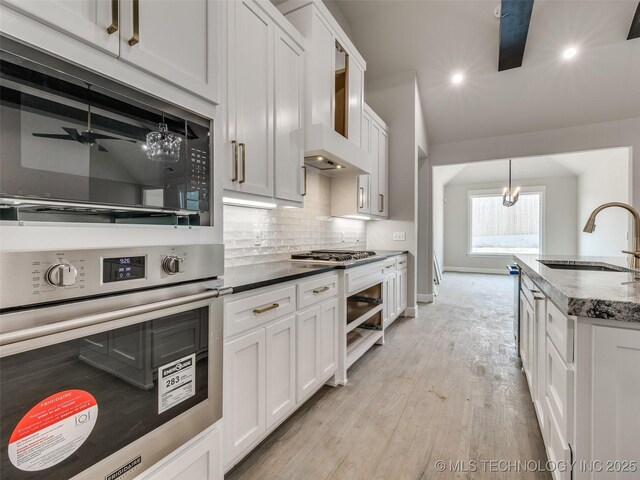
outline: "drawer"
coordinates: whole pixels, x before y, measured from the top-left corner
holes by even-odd
[[[376,263],[350,269],[346,270],[345,278],[347,295],[349,295],[358,291],[369,287],[383,281],[383,262],[376,262]]]
[[[397,270],[407,269],[408,267],[408,259],[407,255],[402,255],[397,257]]]
[[[387,259],[383,262],[384,273],[386,274],[391,272],[395,272],[397,263],[397,259],[396,257],[392,257]]]
[[[553,413],[549,404],[547,402],[546,406],[547,410],[544,416],[545,445],[547,450],[548,460],[555,463],[562,462],[568,467],[565,470],[558,468],[551,472],[554,480],[571,480],[571,451],[567,440],[562,434],[561,429]]]
[[[332,275],[319,278],[314,278],[311,280],[303,282],[297,284],[297,304],[298,310],[300,310],[329,298],[337,295],[338,287],[338,275]]]
[[[296,308],[296,289],[294,285],[282,288],[279,288],[261,293],[245,296],[239,299],[235,300],[231,297],[225,304],[225,313],[224,317],[225,329],[225,339],[257,326],[259,326],[281,317],[295,312]]]
[[[557,349],[564,361],[568,363],[573,363],[574,351],[573,352],[574,338],[574,322],[563,314],[551,301],[547,301],[546,324],[546,333]]]
[[[573,425],[572,423],[573,413],[573,392],[574,372],[563,360],[552,342],[547,337],[547,348],[545,364],[546,372],[546,399],[550,410],[553,414],[559,430],[563,439],[570,442]]]

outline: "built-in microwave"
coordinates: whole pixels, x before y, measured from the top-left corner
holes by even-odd
[[[194,225],[210,226],[214,223],[211,214],[212,121],[71,64],[3,38],[0,58],[0,219],[7,220]]]

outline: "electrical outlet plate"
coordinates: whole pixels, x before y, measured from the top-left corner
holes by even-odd
[[[260,246],[262,243],[262,237],[263,239],[261,232],[257,231],[254,232],[254,237],[253,242],[254,246]]]
[[[393,232],[393,234],[392,239],[395,241],[405,241],[406,239],[406,232]]]

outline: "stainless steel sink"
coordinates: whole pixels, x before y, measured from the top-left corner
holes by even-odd
[[[566,270],[595,271],[622,273],[631,272],[631,270],[626,268],[608,264],[593,264],[585,262],[580,262],[578,261],[570,263],[550,260],[538,260],[538,262],[549,268],[555,269]]]

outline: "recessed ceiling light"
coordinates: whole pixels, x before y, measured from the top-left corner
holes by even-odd
[[[568,60],[573,58],[577,55],[578,51],[576,47],[567,47],[563,52],[563,58]]]
[[[455,73],[451,78],[451,82],[454,84],[458,85],[462,83],[464,79],[464,77],[462,73]]]
[[[323,161],[324,159],[324,157],[320,156],[318,156],[317,159],[319,161]]]
[[[342,169],[344,167],[341,165],[336,165],[337,170],[338,169]]]

